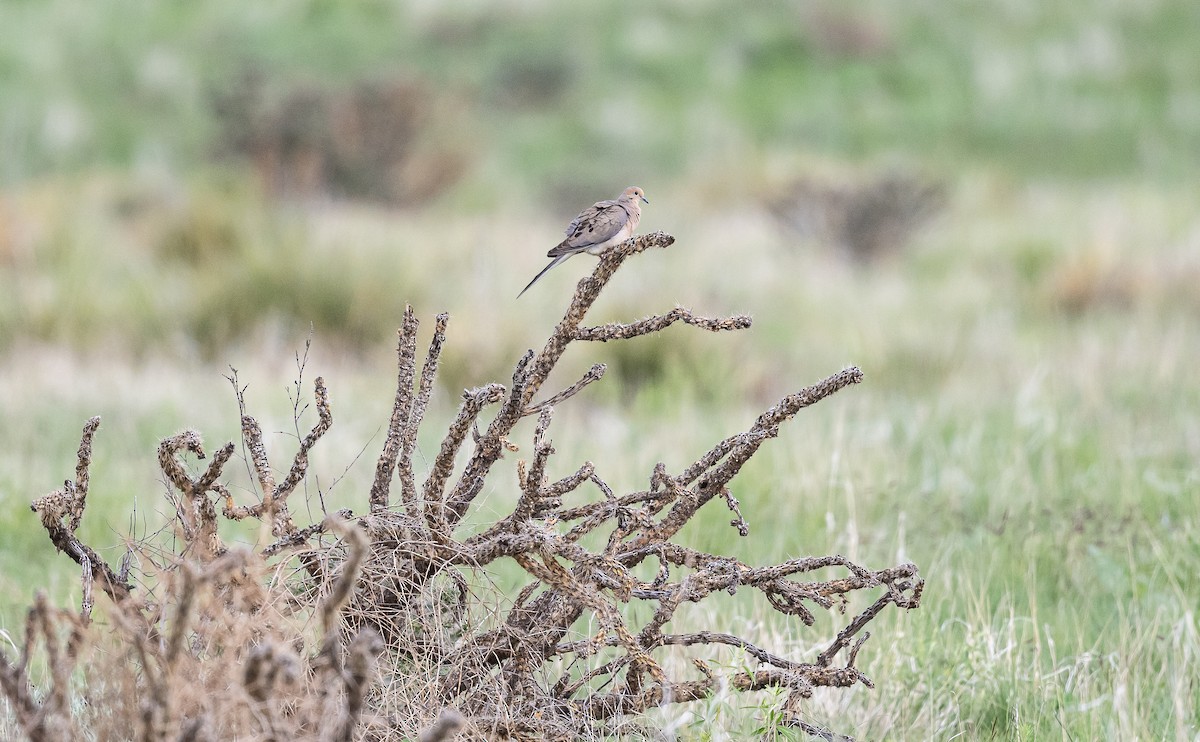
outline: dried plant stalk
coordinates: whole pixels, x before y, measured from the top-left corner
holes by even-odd
[[[65,553],[82,566],[84,581],[84,615],[90,614],[90,589],[93,581],[118,605],[129,599],[132,586],[121,576],[104,562],[93,549],[81,542],[76,535],[84,511],[90,478],[93,438],[100,424],[100,417],[93,417],[85,424],[77,455],[76,480],[66,480],[63,488],[34,500],[30,508],[37,513],[51,541],[58,550]]]
[[[397,348],[398,364],[397,391],[384,448],[377,464],[375,480],[371,489],[369,502],[372,510],[381,510],[388,506],[391,480],[404,444],[404,439],[412,409],[412,384],[415,372],[416,333],[419,326],[411,307],[406,307],[402,326],[398,332],[399,339]]]

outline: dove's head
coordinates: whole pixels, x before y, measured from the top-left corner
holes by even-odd
[[[639,198],[642,202],[649,204],[649,202],[646,198],[643,191],[640,187],[633,186],[629,187],[623,192],[622,197],[627,200],[636,202]]]

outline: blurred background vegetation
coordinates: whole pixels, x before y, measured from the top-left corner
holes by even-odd
[[[532,269],[538,246],[511,239],[527,219],[565,222],[581,207],[637,181],[692,223],[715,210],[742,215],[768,206],[784,225],[812,235],[812,226],[891,209],[892,224],[841,227],[880,232],[848,247],[873,252],[905,243],[913,225],[938,210],[971,174],[986,173],[1010,183],[1051,180],[1067,188],[1117,182],[1153,183],[1166,190],[1193,187],[1200,142],[1200,47],[1193,43],[1200,12],[1192,3],[1163,1],[1118,4],[1009,2],[996,4],[768,2],[747,9],[718,2],[615,2],[598,9],[579,3],[288,2],[248,9],[237,3],[2,3],[0,51],[0,257],[5,269],[0,301],[0,350],[23,340],[78,343],[113,342],[135,349],[194,346],[208,358],[267,322],[328,330],[354,344],[374,343],[391,333],[400,304],[455,293],[404,267],[410,252],[438,252],[452,265],[482,264],[481,251],[501,251]],[[312,221],[359,204],[371,209],[357,220],[388,230],[386,210],[430,213],[432,225],[487,214],[463,244],[430,238],[429,224],[400,236],[349,239],[342,229],[316,230]],[[1037,280],[1055,256],[1033,236],[1011,247],[1015,267]],[[1120,275],[1071,278],[1103,286],[1061,286],[1065,305],[1089,303],[1092,289],[1123,298]],[[518,235],[539,245],[555,238],[550,231],[528,229]],[[816,235],[822,243],[845,244],[827,228]],[[650,219],[652,225],[681,231],[685,225]],[[1078,271],[1121,272],[1107,266],[1077,266]],[[894,187],[875,182],[884,166]]]
[[[867,737],[924,736],[1192,739],[1200,728],[1196,595],[1200,593],[1200,382],[1200,43],[1200,5],[1189,0],[941,2],[489,1],[182,3],[0,0],[0,538],[1,626],[13,626],[35,586],[75,602],[72,566],[40,536],[25,503],[66,477],[83,420],[104,414],[88,529],[119,558],[121,538],[161,528],[152,451],[159,439],[189,425],[214,441],[237,437],[236,412],[222,374],[229,363],[246,370],[277,429],[292,430],[290,403],[278,389],[312,329],[312,372],[327,376],[346,442],[327,446],[323,474],[359,506],[388,406],[392,337],[406,302],[427,318],[444,309],[453,316],[437,404],[445,412],[462,388],[506,377],[520,351],[543,340],[588,259],[567,262],[517,303],[515,297],[578,209],[636,183],[649,194],[641,229],[674,233],[677,245],[626,265],[594,312],[596,321],[628,319],[682,303],[708,314],[753,313],[754,329],[731,338],[680,330],[567,358],[563,375],[604,360],[611,374],[575,401],[586,439],[556,441],[561,453],[595,459],[615,481],[637,487],[660,458],[670,468],[746,423],[762,404],[851,362],[864,368],[868,384],[805,414],[771,461],[747,472],[739,496],[758,537],[749,547],[733,539],[717,513],[695,544],[758,560],[839,550],[873,564],[913,558],[931,578],[924,608],[895,622],[907,643],[881,671],[881,690],[817,708],[859,719]]]

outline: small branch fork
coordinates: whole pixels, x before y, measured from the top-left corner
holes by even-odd
[[[337,677],[361,679],[356,690],[346,686],[353,710],[335,736],[349,739],[368,699],[363,694],[370,667],[384,647],[427,668],[434,682],[421,702],[478,732],[570,737],[625,728],[630,718],[661,704],[696,702],[724,685],[746,693],[778,686],[790,690],[785,710],[789,720],[812,735],[825,731],[799,720],[793,708],[817,688],[873,684],[855,664],[869,625],[886,607],[918,608],[924,584],[914,564],[870,571],[839,555],[798,558],[761,568],[730,557],[704,553],[674,542],[682,527],[712,499],[725,504],[740,537],[750,528],[729,486],[748,460],[798,412],[863,379],[860,369],[852,366],[783,397],[742,432],[726,438],[673,475],[662,462],[651,472],[646,489],[617,495],[588,460],[556,480],[550,474],[554,409],[605,376],[603,363],[541,402],[533,402],[572,341],[616,341],[658,332],[678,322],[715,332],[749,328],[750,317],[705,318],[681,307],[628,324],[582,325],[587,311],[624,260],[645,250],[670,246],[675,238],[660,232],[633,238],[603,254],[592,274],[579,282],[566,312],[540,352],[528,351],[516,364],[509,385],[493,384],[465,391],[420,487],[412,464],[417,434],[429,404],[449,318],[439,314],[418,375],[418,319],[408,306],[397,335],[397,389],[362,517],[345,508],[308,527],[296,527],[287,500],[307,475],[310,451],[333,422],[324,380],[314,382],[318,421],[300,442],[283,482],[276,483],[257,420],[249,414],[234,372],[245,452],[262,499],[239,506],[220,479],[235,444],[225,444],[199,476],[190,476],[183,457],[206,458],[199,436],[190,430],[165,440],[159,448],[159,463],[174,491],[180,535],[188,556],[202,565],[230,558],[217,532],[217,501],[227,519],[257,518],[275,540],[257,550],[256,559],[300,559],[308,588],[293,595],[325,595],[319,603],[326,644],[320,652]],[[846,612],[853,594],[869,591],[876,596],[808,661],[792,659],[722,630],[667,632],[667,626],[714,593],[756,590],[773,610],[813,627],[817,610]],[[94,583],[118,605],[130,600],[131,586],[75,537],[87,494],[92,441],[99,418],[85,425],[75,478],[33,504],[55,545],[80,563],[85,577],[85,623]],[[517,500],[507,514],[457,533],[499,458],[511,450],[516,425],[526,417],[536,417],[530,457],[518,462]],[[465,577],[499,559],[511,559],[528,575],[524,588],[490,619],[476,615],[484,605]],[[671,677],[660,655],[701,646],[732,646],[761,665],[757,670],[720,674],[695,657],[699,677]],[[634,623],[627,604],[645,601],[655,606],[650,616]],[[569,632],[586,613],[595,632],[581,639]],[[652,580],[636,567],[649,558],[658,564]],[[431,600],[437,584],[448,581],[450,598]],[[338,548],[316,542],[321,535],[337,536]],[[499,406],[485,426],[480,418],[490,406]],[[474,449],[459,463],[470,432]]]
[[[65,553],[80,565],[82,572],[83,599],[81,613],[84,623],[89,622],[93,604],[92,585],[97,585],[115,604],[121,604],[130,599],[132,586],[124,577],[114,570],[90,547],[80,541],[76,534],[83,515],[90,482],[90,469],[94,436],[100,425],[100,417],[93,417],[85,424],[77,454],[76,479],[64,481],[64,487],[32,501],[31,509],[37,513],[51,541],[58,550]]]

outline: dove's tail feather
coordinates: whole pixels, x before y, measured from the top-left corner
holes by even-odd
[[[518,299],[531,287],[551,269],[575,253],[568,253],[556,257],[530,281],[528,285],[519,293],[517,297]]]

